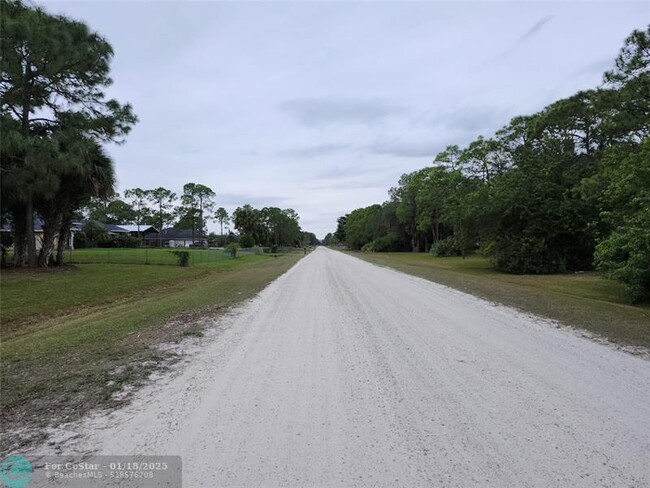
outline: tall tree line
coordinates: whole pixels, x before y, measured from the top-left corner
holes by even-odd
[[[204,240],[207,232],[207,223],[211,221],[219,224],[220,236],[224,237],[224,227],[232,223],[247,248],[254,245],[273,246],[298,246],[319,244],[315,234],[302,231],[299,222],[299,216],[295,210],[272,207],[255,208],[248,204],[236,208],[231,216],[224,207],[215,208],[216,193],[209,187],[198,183],[188,183],[183,186],[183,192],[179,195],[165,188],[148,189],[134,188],[125,190],[121,199],[119,193],[106,197],[94,197],[82,210],[83,217],[92,221],[110,224],[127,224],[156,227],[160,230],[170,227],[193,230],[193,240]]]
[[[139,226],[153,226],[160,230],[174,226],[180,228],[192,230],[193,236],[197,239],[204,239],[208,221],[219,221],[223,234],[223,224],[227,225],[230,219],[228,213],[223,207],[218,208],[213,214],[215,193],[211,188],[203,184],[190,182],[183,185],[183,192],[179,195],[164,187],[160,187],[153,189],[132,188],[124,190],[122,199],[117,192],[109,196],[92,198],[81,210],[80,217],[106,224],[130,224]]]
[[[436,156],[431,166],[402,176],[386,203],[355,210],[339,219],[336,232],[328,236],[328,242],[341,242],[353,249],[382,251],[391,250],[429,251],[437,255],[461,255],[479,250],[491,257],[496,268],[511,273],[549,273],[597,268],[607,275],[625,283],[634,301],[650,300],[650,26],[645,30],[635,30],[625,41],[612,69],[604,74],[602,86],[556,101],[536,114],[515,117],[490,138],[479,137],[464,148],[450,146]]]
[[[292,209],[282,209],[275,207],[265,207],[261,209],[257,209],[247,204],[233,211],[232,220],[234,227],[240,232],[243,247],[249,247],[243,244],[270,246],[297,246],[308,245],[314,242],[315,238],[312,234],[305,235],[300,227],[298,214]]]

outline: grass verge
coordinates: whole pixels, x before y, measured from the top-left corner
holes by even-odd
[[[553,275],[508,275],[492,269],[488,259],[478,256],[464,258],[439,258],[421,253],[368,253],[352,252],[350,254],[375,264],[386,266],[445,285],[496,302],[555,320],[567,325],[587,330],[620,345],[646,348],[650,348],[650,305],[632,305],[627,302],[623,285],[603,278],[594,273],[559,274]]]
[[[154,289],[173,285],[205,275],[210,271],[205,267],[157,266],[139,266],[111,264],[72,265],[61,268],[27,270],[23,269],[3,269],[0,287],[2,294],[2,322],[0,330],[5,338],[9,334],[27,331],[30,326],[45,322],[54,317],[71,313],[79,313],[83,309],[111,303],[123,297],[133,298],[135,294],[147,293]]]
[[[174,252],[179,251],[188,252],[190,264],[195,265],[230,260],[230,252],[223,249],[166,248],[144,248],[87,248],[70,250],[66,251],[66,262],[76,264],[119,264],[178,265],[178,259]],[[253,254],[252,249],[238,249],[238,255]]]
[[[25,288],[39,287],[40,296],[34,295],[34,302],[61,304],[52,296],[69,292],[77,298],[65,302],[60,309],[67,313],[44,320],[40,304],[30,309],[28,304],[21,313],[13,311],[14,320],[8,324],[2,337],[1,354],[2,361],[0,406],[3,435],[0,451],[4,452],[24,446],[40,438],[43,428],[54,423],[73,420],[94,408],[116,406],[125,401],[124,397],[116,394],[126,387],[139,386],[152,371],[167,366],[174,355],[161,352],[157,344],[202,334],[199,319],[253,296],[271,281],[286,271],[301,258],[300,253],[277,256],[251,255],[232,260],[202,265],[196,269],[178,269],[181,274],[169,273],[169,267],[127,266],[120,270],[125,280],[118,285],[112,275],[102,278],[100,265],[86,265],[58,273],[43,273],[20,283],[23,278],[2,275],[3,319],[5,299],[12,305],[9,290],[16,293]],[[106,282],[106,296],[98,301],[93,293],[81,291],[86,287],[93,287],[97,282]],[[151,273],[143,285],[138,273]],[[42,317],[37,324],[31,320],[34,316]],[[78,307],[75,312],[70,309],[72,302]]]

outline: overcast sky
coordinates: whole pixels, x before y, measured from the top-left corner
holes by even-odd
[[[302,227],[322,237],[336,226],[337,217],[359,207],[384,201],[401,174],[429,165],[436,153],[449,144],[466,144],[481,134],[490,136],[514,115],[532,113],[557,99],[600,84],[603,71],[611,67],[626,35],[650,21],[650,3],[596,2],[221,2],[41,1],[49,11],[81,19],[109,40],[115,50],[110,96],[132,104],[140,120],[123,146],[108,147],[116,163],[119,192],[131,187],[151,188],[162,186],[180,192],[185,182],[205,183],[217,193],[216,204],[231,210],[244,204],[293,208],[300,214]]]

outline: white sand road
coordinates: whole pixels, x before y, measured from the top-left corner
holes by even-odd
[[[100,454],[180,454],[183,459],[183,487],[650,487],[650,362],[587,339],[547,322],[421,279],[385,269],[333,250],[319,248],[230,316],[178,372],[153,382],[126,408],[106,417],[100,429],[97,419],[85,423],[75,447]]]

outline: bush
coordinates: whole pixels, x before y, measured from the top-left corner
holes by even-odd
[[[496,269],[509,273],[516,274],[546,274],[566,271],[566,262],[553,256],[543,238],[522,237],[514,238],[501,237],[495,241],[488,251],[494,262]]]
[[[237,250],[239,246],[235,242],[228,244],[226,248],[230,253],[231,256],[234,260],[237,256]]]
[[[399,237],[393,234],[383,236],[379,237],[361,247],[362,252],[395,252],[402,251],[404,247],[403,242]]]
[[[602,210],[600,216],[611,227],[611,232],[598,242],[594,255],[595,266],[608,277],[625,284],[632,302],[650,301],[650,184],[650,138],[646,138],[643,143],[632,150],[628,147],[620,146],[613,149],[606,156],[597,182],[604,188],[598,195]]]
[[[429,252],[434,256],[440,257],[444,257],[459,256],[463,255],[463,250],[460,244],[456,238],[452,236],[445,238],[438,241],[433,244]]]
[[[84,244],[88,247],[92,247],[103,246],[105,242],[109,240],[107,231],[99,224],[93,221],[89,221],[84,224],[83,228],[84,240]]]
[[[244,234],[240,237],[239,242],[239,246],[243,248],[250,248],[254,246],[255,244],[254,238],[249,234]]]
[[[647,222],[644,226],[621,228],[615,231],[606,239],[600,242],[596,247],[595,260],[597,268],[604,273],[607,277],[624,283],[633,302],[645,302],[650,301],[650,210],[647,210]]]
[[[140,247],[140,242],[138,238],[134,236],[128,235],[121,235],[119,236],[111,236],[101,243],[101,247],[112,248],[136,248]]]
[[[188,267],[189,265],[190,256],[190,252],[185,250],[177,250],[173,251],[170,251],[177,257],[178,263],[179,266]]]
[[[262,247],[255,245],[257,246],[253,246],[253,251],[255,255],[260,255],[264,253],[264,249]]]

